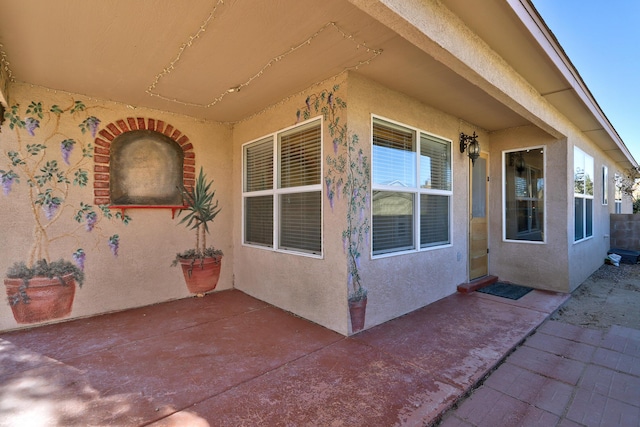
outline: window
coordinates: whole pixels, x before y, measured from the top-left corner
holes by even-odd
[[[244,172],[243,195],[244,225],[244,243],[246,244],[311,254],[320,254],[322,250],[321,210],[322,206],[321,167],[321,120],[315,120],[245,145],[243,152]]]
[[[594,162],[593,158],[578,148],[574,146],[574,202],[575,206],[574,215],[574,226],[575,230],[574,237],[574,241],[579,241],[593,236],[593,207],[594,185],[593,181],[594,171]]]
[[[504,202],[503,237],[507,240],[529,241],[540,242],[544,241],[544,221],[545,205],[544,201],[545,185],[545,166],[544,147],[536,147],[517,151],[503,153],[503,175],[504,179],[503,186]]]
[[[614,212],[617,214],[621,214],[622,212],[622,188],[620,183],[622,179],[622,177],[619,173],[615,173],[614,178],[616,184],[615,187],[615,196],[614,194],[615,200],[615,208]]]
[[[450,208],[452,191],[451,142],[408,127],[395,124],[378,118],[373,118],[373,180],[372,184],[373,194],[373,242],[372,246],[374,255],[435,247],[450,244]]]
[[[608,205],[608,170],[607,166],[602,165],[602,204],[604,205]]]

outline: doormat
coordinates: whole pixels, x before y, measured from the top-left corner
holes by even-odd
[[[497,282],[493,284],[479,289],[476,291],[492,295],[510,299],[515,300],[519,299],[534,289],[532,288],[501,282]]]

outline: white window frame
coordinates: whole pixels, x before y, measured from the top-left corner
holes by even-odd
[[[442,249],[453,246],[452,239],[453,215],[453,192],[454,184],[453,161],[453,141],[442,136],[378,115],[372,114],[370,123],[371,145],[371,199],[371,215],[370,222],[372,226],[369,245],[372,259],[383,258],[419,252],[423,252]],[[415,187],[399,187],[391,185],[383,185],[374,183],[374,160],[373,125],[376,120],[382,121],[414,133],[416,139],[415,150]],[[374,191],[396,192],[410,194],[413,198],[413,247],[409,249],[373,254],[373,195]],[[420,134],[449,143],[451,176],[451,190],[428,189],[419,187],[420,171]],[[422,194],[430,195],[447,196],[449,200],[448,211],[448,243],[429,246],[422,248],[420,242],[420,198]]]
[[[615,184],[614,189],[614,213],[617,214],[621,214],[622,212],[622,192],[620,186],[618,185],[618,181],[621,177],[621,176],[617,171],[614,175],[614,180]]]
[[[602,205],[608,205],[608,193],[609,183],[608,172],[608,168],[605,164],[602,167]]]
[[[526,147],[508,150],[502,152],[502,238],[504,242],[515,243],[534,244],[539,245],[547,243],[546,239],[547,235],[547,178],[547,147],[544,145],[538,146]],[[507,158],[510,153],[518,152],[528,150],[543,150],[543,165],[544,193],[543,204],[542,202],[543,211],[542,232],[543,238],[541,241],[535,240],[529,240],[511,239],[507,238],[507,215],[506,211],[507,201],[507,184],[506,180],[507,174]],[[531,173],[528,169],[526,173]]]
[[[587,194],[587,181],[584,182],[584,193],[582,194],[575,192],[575,174],[577,165],[575,163],[576,151],[581,152],[584,162],[581,166],[586,169],[587,158],[589,158],[593,167],[591,171],[592,175],[592,185],[595,187],[595,168],[594,158],[579,147],[575,146],[573,156],[574,162],[572,172],[572,179],[574,190],[574,194],[573,198],[574,202],[573,206],[574,214],[573,212],[574,228],[574,244],[591,239],[593,238],[595,225],[594,216],[594,209],[593,202],[595,198],[595,189],[594,187],[592,195]],[[577,239],[575,235],[576,218],[575,207],[575,199],[583,199],[583,213],[582,222],[583,228],[582,230],[583,234],[582,238]],[[587,200],[591,200],[591,235],[587,235]]]
[[[242,221],[242,245],[259,249],[321,259],[324,255],[324,194],[322,182],[324,174],[324,128],[322,116],[318,116],[245,143],[242,146],[242,199],[241,203]],[[281,195],[303,193],[319,191],[321,196],[320,213],[320,221],[321,225],[320,236],[320,251],[316,253],[282,247],[280,243],[280,211],[279,201]],[[279,158],[280,148],[280,136],[296,129],[301,129],[316,126],[320,126],[320,178],[318,184],[294,187],[280,188],[281,174]],[[272,195],[273,199],[273,246],[255,244],[246,242],[245,229],[245,201],[247,197]],[[270,138],[273,145],[273,180],[272,189],[249,192],[245,191],[247,167],[246,162],[246,148],[252,144],[261,143]]]

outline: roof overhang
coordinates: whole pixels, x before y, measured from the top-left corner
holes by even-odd
[[[637,165],[529,1],[508,0],[408,2],[404,0],[307,0],[229,1],[191,0],[186,10],[184,2],[111,0],[107,2],[88,2],[81,0],[58,2],[0,0],[0,53],[2,61],[0,73],[0,102],[10,100],[10,82],[20,82],[122,103],[133,108],[146,107],[212,121],[239,122],[319,83],[351,70],[488,131],[533,124],[558,137],[562,135],[558,128],[524,104],[525,98],[541,104],[549,102],[620,163]],[[445,41],[439,41],[437,32],[458,31],[496,57],[498,66],[512,68],[521,78],[521,96],[510,93],[488,74],[474,69],[474,63],[450,51]],[[447,18],[448,27],[433,27],[430,36],[420,33],[402,9],[412,5],[430,9]]]

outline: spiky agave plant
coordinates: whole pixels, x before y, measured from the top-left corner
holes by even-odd
[[[184,211],[186,214],[178,224],[185,224],[187,228],[196,231],[196,235],[195,248],[186,251],[177,255],[174,265],[181,259],[193,258],[201,259],[215,255],[222,255],[222,251],[212,248],[207,248],[206,241],[206,236],[209,232],[209,224],[213,222],[215,218],[222,209],[218,207],[219,201],[215,199],[215,190],[211,188],[214,180],[208,181],[206,175],[201,167],[199,174],[194,187],[190,188],[182,187],[181,189],[186,207],[179,212],[179,217]]]

